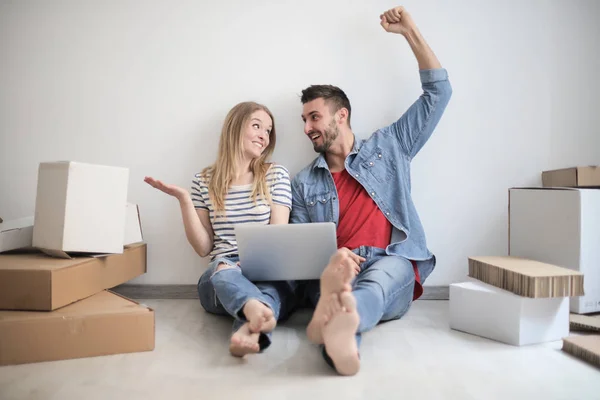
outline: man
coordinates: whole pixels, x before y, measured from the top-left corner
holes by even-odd
[[[309,340],[324,345],[323,354],[327,362],[343,375],[355,375],[360,367],[358,350],[361,334],[375,327],[379,322],[401,318],[408,310],[413,300],[422,294],[422,284],[435,267],[435,257],[427,247],[424,231],[411,197],[410,162],[430,137],[449,101],[452,91],[447,74],[420,33],[408,12],[402,7],[396,7],[380,15],[381,25],[385,31],[404,36],[417,59],[423,92],[416,102],[394,123],[375,132],[366,140],[356,140],[351,128],[351,108],[349,100],[341,89],[328,85],[314,85],[302,92],[304,131],[320,155],[294,178],[292,184],[293,203],[291,217],[291,223],[322,222],[334,221],[337,226],[338,251],[325,269],[320,282],[309,282],[309,295],[316,309],[307,329]]]

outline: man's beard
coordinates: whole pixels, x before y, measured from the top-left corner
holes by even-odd
[[[334,120],[332,119],[327,128],[323,131],[321,135],[322,139],[322,144],[318,145],[317,144],[313,144],[314,151],[318,153],[326,153],[337,138],[339,134],[339,130]]]

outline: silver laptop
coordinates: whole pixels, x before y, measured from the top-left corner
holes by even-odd
[[[319,279],[330,258],[337,250],[336,228],[334,222],[324,223],[278,224],[274,225],[246,224],[235,226],[235,232],[238,248],[242,272],[250,281],[304,280]]]

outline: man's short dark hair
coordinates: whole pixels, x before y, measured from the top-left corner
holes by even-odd
[[[348,111],[348,126],[350,126],[351,114],[351,108],[349,100],[343,90],[338,87],[331,85],[312,85],[302,91],[301,102],[305,104],[319,98],[323,98],[328,105],[332,108],[333,114],[342,108],[346,108]]]

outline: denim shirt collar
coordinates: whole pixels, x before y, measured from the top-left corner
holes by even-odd
[[[329,169],[328,166],[324,153],[320,153],[316,161],[313,166],[313,170],[317,168],[320,168]],[[353,135],[354,139],[352,150],[348,156],[352,155],[357,154],[361,147],[364,140],[360,139],[357,139],[355,135]]]

